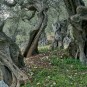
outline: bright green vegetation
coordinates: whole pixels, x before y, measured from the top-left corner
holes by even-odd
[[[53,54],[49,56],[48,60],[47,59],[43,61],[48,61],[49,61],[51,65],[50,69],[49,67],[47,68],[32,68],[32,72],[34,73],[32,77],[32,82],[30,82],[26,85],[21,87],[87,87],[87,66],[81,64],[79,61],[72,58],[58,58],[58,56],[54,54]]]
[[[38,47],[40,53],[44,53],[48,52],[49,49],[50,51],[50,45],[45,45],[47,46],[42,46]]]

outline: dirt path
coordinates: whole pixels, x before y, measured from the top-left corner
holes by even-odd
[[[43,53],[45,54],[41,54],[30,57],[25,59],[25,61],[26,65],[31,67],[38,68],[49,68],[51,66],[49,61],[45,61],[48,59],[49,55],[49,53]]]

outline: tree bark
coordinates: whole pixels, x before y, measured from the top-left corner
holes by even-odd
[[[72,0],[64,0],[66,7],[70,17],[70,22],[73,27],[73,35],[76,41],[77,41],[77,45],[79,50],[79,57],[80,61],[84,64],[86,64],[87,60],[86,56],[87,54],[85,54],[86,52],[85,51],[85,47],[86,39],[85,41],[87,33],[87,32],[84,31],[87,30],[83,27],[85,27],[87,22],[84,23],[86,24],[82,25],[84,22],[82,21],[86,20],[82,18],[82,19],[80,18],[84,16],[82,14],[86,15],[84,14],[84,9],[81,9],[84,7],[85,7],[83,1],[81,0],[76,0],[78,1]],[[67,8],[70,6],[72,8]],[[82,5],[83,7],[81,8]],[[82,10],[83,12],[81,12]]]
[[[38,30],[34,30],[30,32],[30,38],[29,39],[28,46],[27,46],[23,55],[25,57],[27,57],[28,52],[31,46],[33,41],[34,41],[35,38],[37,33],[38,33]],[[32,55],[38,54],[39,53],[38,48],[38,41],[36,45],[36,46],[33,52],[32,51]]]
[[[43,31],[46,27],[47,23],[47,18],[46,11],[48,10],[48,6],[46,5],[47,4],[42,1],[38,2],[40,3],[37,2],[31,5],[32,6],[24,5],[25,7],[26,8],[30,10],[36,11],[35,10],[38,12],[38,23],[33,31],[31,31],[30,35],[30,39],[28,45],[25,50],[24,55],[24,57],[29,57],[33,55],[34,54],[38,53],[38,42],[41,35]],[[40,4],[43,3],[43,6]],[[38,4],[39,4],[39,5],[38,6]]]
[[[33,54],[32,53],[36,47],[37,44],[39,40],[39,38],[41,35],[44,29],[46,28],[47,24],[47,15],[45,11],[42,12],[44,13],[40,13],[40,17],[42,21],[42,25],[37,34],[30,48],[28,52],[27,57],[29,57]]]
[[[7,36],[6,35],[3,31],[0,31],[0,62],[3,64],[0,64],[1,67],[2,65],[1,71],[2,69],[3,78],[4,82],[9,86],[14,87],[19,87],[20,85],[20,81],[23,81],[28,79],[27,75],[20,70],[19,67],[23,67],[24,65],[23,57],[19,55],[21,55],[19,48],[16,44],[17,43],[15,43]],[[3,30],[3,27],[0,27],[0,30]]]

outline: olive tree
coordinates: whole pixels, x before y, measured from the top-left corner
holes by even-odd
[[[66,7],[67,10],[69,15],[69,21],[71,24],[73,28],[73,35],[75,39],[75,43],[77,44],[77,48],[78,56],[80,60],[83,64],[86,64],[87,62],[87,57],[86,59],[87,55],[87,49],[86,51],[87,47],[86,49],[87,45],[87,39],[86,41],[87,37],[86,38],[87,34],[86,30],[87,26],[86,27],[87,20],[86,18],[87,14],[87,8],[85,6],[84,2],[81,0],[64,0]],[[72,49],[73,51],[73,48]]]

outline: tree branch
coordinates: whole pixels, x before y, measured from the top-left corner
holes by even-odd
[[[36,11],[33,11],[32,15],[31,16],[25,15],[27,16],[22,19],[24,22],[26,18],[29,22],[35,15]]]
[[[18,1],[14,0],[13,3],[11,3],[6,0],[4,0],[4,4],[10,7],[14,7],[17,3],[17,2]]]

